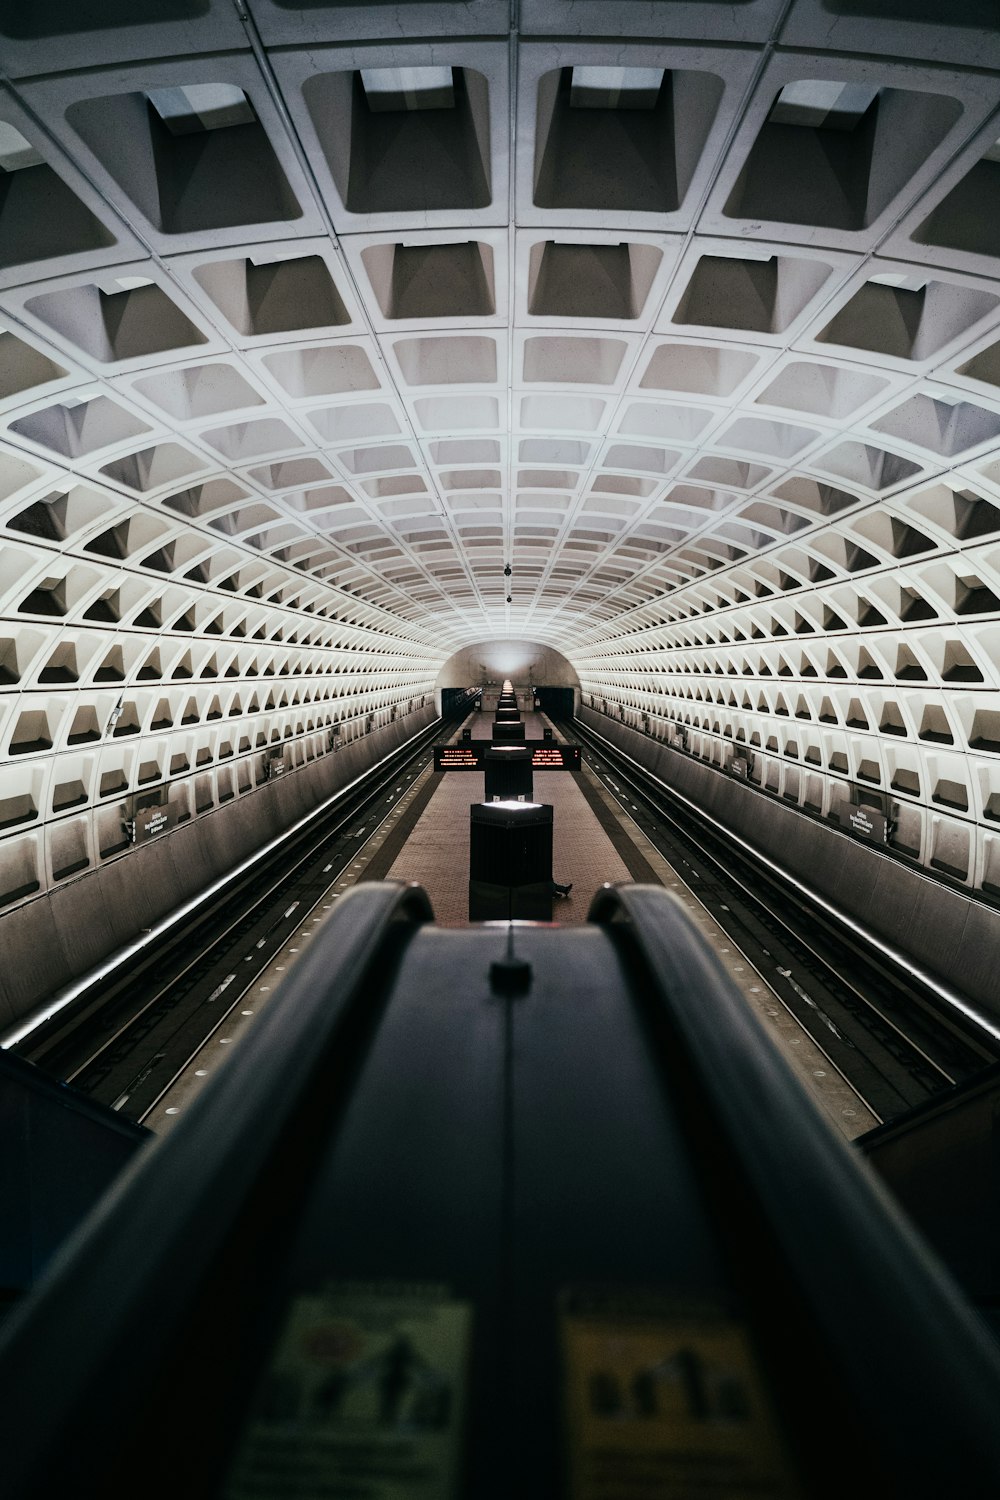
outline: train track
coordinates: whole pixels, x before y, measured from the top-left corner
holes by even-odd
[[[431,745],[442,737],[440,720],[384,761],[361,785],[256,864],[250,874],[202,905],[162,943],[152,943],[136,960],[89,989],[14,1045],[12,1050],[100,1102],[141,1123],[196,1054],[233,1013],[275,955],[357,857],[432,758]]]
[[[897,963],[880,942],[840,923],[796,883],[783,880],[766,861],[756,859],[744,844],[725,838],[724,831],[599,735],[576,721],[558,726],[564,734],[584,745],[584,761],[760,974],[782,1004],[878,1120],[891,1120],[970,1078],[1000,1058],[1000,1039],[938,988]]]
[[[798,888],[794,889],[636,763],[579,722],[559,726],[566,737],[584,744],[584,761],[720,926],[875,1118],[888,1121],[971,1077],[1000,1057],[1000,1040],[893,962],[878,943],[843,929]],[[208,1039],[224,1025],[280,948],[322,900],[414,780],[431,760],[430,746],[442,735],[439,721],[389,759],[372,777],[213,900],[200,907],[166,940],[87,992],[14,1046],[18,1053],[133,1120],[143,1120]]]

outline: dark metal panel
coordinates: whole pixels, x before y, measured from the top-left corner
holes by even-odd
[[[150,1133],[43,1074],[39,1069],[6,1051],[0,1051],[0,1230],[0,1296],[22,1293],[36,1282],[56,1252]]]

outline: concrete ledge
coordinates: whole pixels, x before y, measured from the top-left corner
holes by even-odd
[[[436,716],[429,705],[331,753],[186,822],[146,844],[134,848],[12,910],[0,920],[0,950],[5,956],[0,971],[0,1029],[7,1029],[56,992],[138,936],[202,890],[428,726]]]
[[[1000,951],[1000,912],[892,858],[705,763],[583,706],[579,719],[776,862],[802,882],[972,1000],[992,1017],[1000,1021],[1000,986],[997,981],[996,956]]]

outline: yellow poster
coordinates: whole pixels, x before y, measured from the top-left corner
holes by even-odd
[[[470,1325],[469,1305],[450,1300],[440,1287],[358,1287],[345,1285],[294,1302],[236,1458],[226,1493],[229,1500],[450,1500],[456,1493]]]
[[[798,1494],[746,1336],[739,1324],[708,1312],[697,1315],[627,1298],[617,1308],[611,1298],[588,1310],[575,1306],[565,1312],[562,1324],[566,1414],[571,1500],[790,1500]]]

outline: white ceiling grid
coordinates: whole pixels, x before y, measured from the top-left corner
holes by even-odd
[[[1000,22],[987,0],[912,0],[707,0],[543,0],[295,6],[288,0],[0,3],[0,756],[0,898],[9,906],[120,851],[123,797],[168,782],[193,814],[253,786],[264,746],[291,741],[299,761],[422,702],[446,657],[466,643],[506,636],[550,643],[573,660],[590,701],[663,738],[686,725],[689,748],[721,764],[736,740],[753,746],[762,783],[812,811],[829,815],[854,784],[885,791],[897,808],[896,848],[944,874],[1000,895]]]

